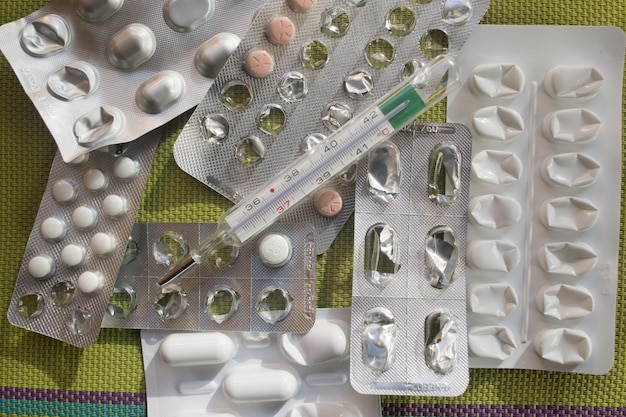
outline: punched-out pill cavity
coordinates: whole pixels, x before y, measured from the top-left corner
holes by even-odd
[[[325,217],[333,217],[339,214],[343,207],[343,199],[340,193],[333,189],[325,189],[320,192],[316,197],[314,203],[315,208],[317,212],[321,215]]]
[[[276,16],[270,20],[266,27],[265,32],[268,39],[272,44],[283,45],[288,43],[295,37],[296,29],[294,23],[287,16]]]
[[[62,263],[69,267],[78,267],[84,264],[86,260],[87,255],[87,251],[82,245],[78,244],[69,244],[62,249],[60,254]]]
[[[76,184],[69,180],[65,179],[61,179],[53,184],[51,191],[54,200],[61,204],[70,204],[76,200],[78,194]]]
[[[100,271],[85,271],[78,277],[77,286],[80,292],[86,295],[93,296],[99,294],[104,286],[104,279]]]
[[[53,259],[49,255],[43,254],[32,257],[28,264],[28,271],[30,275],[34,278],[38,280],[45,280],[49,278],[54,274],[55,270],[55,264]]]
[[[114,236],[108,233],[100,232],[94,235],[91,239],[90,243],[90,247],[94,255],[101,257],[107,257],[111,255],[115,250],[117,246],[117,242]]]
[[[93,207],[84,206],[80,206],[75,209],[72,213],[71,218],[72,222],[77,229],[85,231],[91,230],[97,224],[98,220],[98,215],[96,211]]]
[[[99,192],[105,190],[108,186],[109,181],[108,178],[104,172],[98,169],[88,169],[83,176],[83,180],[85,187],[89,190],[93,192]]]
[[[292,253],[292,247],[290,239],[285,235],[277,233],[269,233],[259,242],[258,250],[261,261],[266,265],[270,267],[280,267],[286,264],[291,259]]]
[[[265,78],[273,71],[275,63],[274,59],[268,51],[261,49],[254,49],[249,51],[244,60],[244,69],[248,75],[257,78]]]
[[[104,199],[102,203],[102,211],[105,216],[112,218],[118,218],[122,217],[127,214],[128,210],[128,203],[127,199],[122,196],[111,194]]]
[[[49,217],[42,222],[40,226],[40,231],[42,238],[48,241],[53,242],[57,242],[63,239],[67,232],[67,226],[65,222],[61,219],[54,217]]]
[[[290,8],[294,11],[299,12],[304,12],[309,10],[315,5],[316,1],[317,0],[287,0],[287,3]]]

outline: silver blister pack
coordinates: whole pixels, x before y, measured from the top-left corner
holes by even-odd
[[[448,120],[467,124],[473,132],[472,179],[470,189],[467,272],[470,367],[535,369],[594,374],[604,374],[613,367],[620,216],[620,171],[622,167],[622,91],[625,39],[622,29],[609,27],[490,26],[480,27],[468,43],[472,51],[489,51],[484,54],[461,52],[459,59],[465,73],[462,88],[448,99]]]
[[[197,104],[203,97],[221,67],[246,33],[255,11],[264,3],[260,0],[241,1],[237,0],[163,0],[147,2],[136,0],[105,0],[96,2],[83,0],[52,0],[39,10],[19,20],[3,25],[0,29],[0,48],[12,66],[26,93],[31,99],[57,143],[63,158],[67,162],[93,149],[107,145],[129,142],[158,127]]]
[[[315,236],[312,227],[306,224],[277,223],[243,247],[227,247],[212,255],[210,260],[190,270],[174,283],[160,286],[157,281],[165,272],[187,256],[189,249],[197,246],[216,230],[216,223],[137,223],[132,232],[125,261],[120,268],[113,295],[106,309],[102,327],[147,329],[243,331],[264,332],[288,332],[303,333],[310,329],[315,320],[316,298],[316,263]]]
[[[465,392],[469,379],[467,355],[465,265],[471,143],[470,131],[462,124],[431,124],[413,123],[371,153],[360,163],[356,189],[351,337],[351,383],[358,392],[371,394],[455,396]]]
[[[293,1],[276,1],[267,3],[259,12],[248,33],[191,117],[175,143],[174,154],[177,164],[186,172],[236,203],[250,195],[284,167],[400,83],[404,76],[409,76],[421,65],[440,53],[456,55],[488,7],[489,1],[434,2],[425,4],[406,0],[390,2],[345,0],[321,0],[308,3],[313,6],[305,11],[293,11]],[[316,227],[319,254],[325,252],[351,213],[354,205],[354,167],[346,167],[346,174],[329,185],[329,189],[336,192],[334,196],[337,207],[331,214],[319,209],[319,195],[311,196],[310,201],[294,209],[287,217],[290,221],[313,223]],[[284,43],[272,42],[268,27],[278,17],[291,21],[293,38]],[[257,70],[250,71],[249,57],[261,50],[274,68],[260,76]]]
[[[156,130],[129,144],[118,144],[83,155],[67,165],[58,152],[53,162],[49,179],[25,250],[8,313],[8,319],[14,325],[64,341],[79,347],[89,346],[97,340],[103,314],[113,290],[116,277],[124,256],[127,244],[160,137],[160,131]]]

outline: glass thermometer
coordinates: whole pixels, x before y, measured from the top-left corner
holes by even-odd
[[[197,263],[207,262],[212,254],[225,247],[241,246],[276,221],[285,213],[305,200],[328,181],[341,173],[387,139],[396,131],[409,123],[442,99],[461,84],[460,72],[453,59],[444,55],[440,55],[415,72],[411,78],[377,101],[273,177],[269,182],[225,212],[218,221],[218,229],[197,249],[191,250],[189,255],[169,270],[157,283],[162,286],[174,281]]]

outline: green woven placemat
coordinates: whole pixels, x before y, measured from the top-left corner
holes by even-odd
[[[56,150],[52,138],[4,58],[0,58],[0,233],[3,250],[0,269],[0,415],[114,415],[145,416],[145,388],[138,331],[103,329],[98,343],[86,349],[80,349],[9,325],[6,314],[24,249],[44,191],[50,166]],[[383,413],[387,415],[531,415],[605,415],[626,416],[626,322],[625,256],[620,250],[615,359],[614,368],[606,375],[594,376],[549,372],[483,369],[471,370],[469,388],[464,395],[454,398],[424,397],[382,397]],[[229,207],[230,203],[178,169],[172,155],[173,143],[189,116],[189,111],[166,126],[139,212],[138,221],[213,222]],[[483,19],[482,24],[536,24],[613,25],[626,29],[626,1],[492,0],[491,7]],[[320,307],[344,307],[350,305],[352,262],[352,227],[346,226],[329,250],[318,260],[318,295]],[[45,0],[1,0],[0,5],[0,24],[17,19],[43,6]],[[424,119],[445,122],[445,107],[439,106],[428,113]],[[622,220],[619,246],[623,249],[624,227],[624,177],[622,177]]]

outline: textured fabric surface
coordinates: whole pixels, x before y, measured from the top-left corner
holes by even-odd
[[[104,415],[141,416],[146,415],[144,379],[138,331],[104,329],[97,344],[83,350],[11,326],[7,321],[6,314],[15,279],[47,179],[56,148],[52,138],[19,84],[6,60],[0,57],[0,237],[4,247],[0,271],[0,415],[14,416],[39,415],[62,416]],[[622,222],[620,232],[619,283],[614,367],[607,375],[599,376],[517,370],[471,369],[469,388],[464,395],[454,398],[420,397],[382,397],[383,415],[449,416],[586,415],[626,416],[626,278],[624,248],[624,177],[622,177]],[[231,204],[179,170],[172,156],[173,143],[191,113],[185,113],[166,126],[139,212],[137,221],[215,221]],[[483,19],[482,24],[531,24],[614,25],[626,30],[626,4],[624,0],[583,1],[573,0],[492,0],[491,7]],[[318,294],[320,307],[345,307],[350,305],[352,260],[352,228],[347,226],[330,249],[318,262]],[[45,0],[1,0],[0,5],[0,24],[20,18],[44,5]],[[444,106],[439,106],[425,115],[424,120],[445,121]]]

